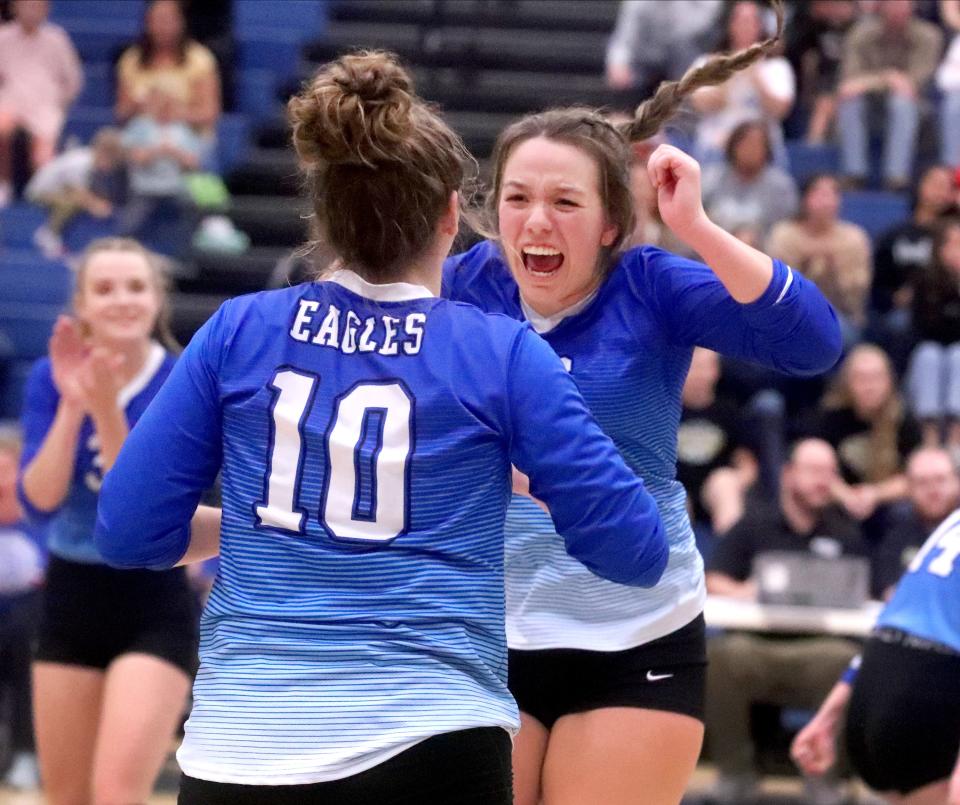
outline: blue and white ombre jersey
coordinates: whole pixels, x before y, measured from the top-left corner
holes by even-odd
[[[893,596],[878,616],[877,627],[892,627],[960,651],[960,570],[956,567],[960,551],[960,509],[947,517],[927,540],[899,581]]]
[[[710,268],[650,246],[626,251],[591,300],[544,322],[521,303],[517,286],[496,244],[485,241],[463,254],[447,259],[443,295],[521,320],[528,318],[568,367],[596,419],[657,500],[669,537],[671,560],[656,588],[641,592],[599,578],[584,571],[565,554],[548,515],[528,498],[514,496],[507,518],[507,622],[509,646],[519,649],[573,648],[608,651],[623,650],[669,634],[694,619],[702,610],[706,596],[703,569],[686,510],[684,488],[675,478],[678,422],[681,414],[681,393],[695,344],[799,376],[821,373],[835,364],[841,351],[840,332],[833,309],[813,284],[775,260],[772,281],[760,298],[749,304],[736,303]]]
[[[129,437],[101,492],[97,538],[107,560],[121,566],[169,567],[181,557],[189,541],[189,521],[200,496],[222,465],[223,507],[220,568],[202,618],[200,658],[192,711],[178,757],[184,773],[200,779],[245,784],[302,784],[346,777],[372,767],[431,735],[480,726],[519,727],[517,707],[507,689],[503,572],[505,512],[511,495],[511,463],[529,473],[534,491],[550,504],[569,551],[595,570],[626,584],[653,585],[666,565],[668,548],[656,504],[595,422],[557,356],[527,325],[432,296],[426,289],[406,284],[372,285],[343,270],[330,280],[230,300],[193,338],[164,388]]]
[[[22,484],[18,483],[18,496],[30,523],[38,527],[45,538],[48,551],[61,558],[85,564],[103,563],[103,559],[95,545],[94,534],[98,496],[103,479],[102,463],[96,434],[91,419],[87,416],[81,427],[72,479],[66,498],[58,508],[50,513],[37,509],[23,491]],[[60,398],[53,380],[50,359],[45,357],[35,363],[26,382],[21,420],[24,442],[20,461],[21,469],[29,465],[40,449],[55,418]],[[175,360],[159,343],[152,343],[143,369],[118,393],[119,402],[131,427],[140,417],[171,371]]]

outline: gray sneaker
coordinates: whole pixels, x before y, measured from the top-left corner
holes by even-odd
[[[834,777],[827,776],[823,777],[804,777],[804,795],[808,805],[844,805],[848,800],[846,785]]]
[[[40,788],[40,778],[38,762],[35,754],[27,752],[16,752],[13,757],[12,762],[6,774],[0,782],[5,785],[18,790],[36,790]]]
[[[706,794],[706,802],[712,805],[747,805],[757,799],[759,792],[758,778],[752,774],[741,774],[733,775],[721,773]]]

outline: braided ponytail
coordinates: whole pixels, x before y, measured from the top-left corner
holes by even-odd
[[[729,54],[720,54],[710,57],[704,64],[689,69],[679,80],[662,82],[653,97],[640,104],[636,109],[633,120],[622,127],[622,132],[629,142],[638,142],[651,137],[671,118],[683,101],[699,88],[722,84],[735,74],[763,58],[776,47],[782,36],[784,25],[784,9],[783,0],[770,0],[771,6],[776,13],[777,27],[773,36],[748,48]]]

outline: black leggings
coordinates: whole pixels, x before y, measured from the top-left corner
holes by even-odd
[[[460,731],[434,736],[370,769],[342,779],[312,784],[267,786],[230,784],[205,781],[182,776],[178,805],[370,805],[509,805],[512,801],[511,739],[502,728],[487,727]]]

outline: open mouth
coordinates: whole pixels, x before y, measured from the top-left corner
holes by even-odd
[[[529,246],[522,249],[521,253],[525,269],[535,277],[549,277],[559,270],[564,261],[564,256],[559,250],[545,246]]]

